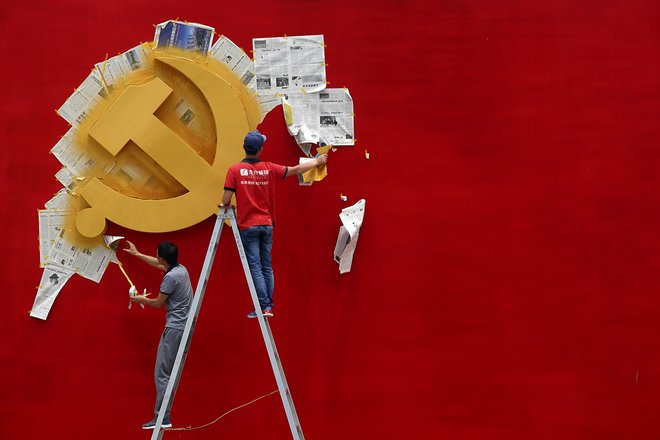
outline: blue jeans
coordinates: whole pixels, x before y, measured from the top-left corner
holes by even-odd
[[[264,225],[265,226],[255,226],[239,231],[241,239],[246,255],[252,278],[260,305],[262,309],[273,306],[274,274],[273,274],[271,258],[273,227]]]

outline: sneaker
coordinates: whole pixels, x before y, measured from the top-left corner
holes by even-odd
[[[152,420],[142,425],[142,429],[146,430],[150,430],[155,428],[156,423],[156,419],[152,419]],[[171,428],[172,426],[171,421],[165,421],[165,419],[161,425],[161,429]]]
[[[268,307],[261,311],[263,312],[264,317],[272,317],[274,316],[271,307]],[[249,313],[248,312],[247,317],[252,319],[257,317],[257,315],[256,311],[253,311]]]

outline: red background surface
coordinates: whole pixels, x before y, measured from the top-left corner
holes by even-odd
[[[277,314],[271,323],[307,439],[407,438],[550,439],[658,438],[660,431],[659,270],[660,259],[659,202],[660,4],[654,1],[362,1],[214,2],[3,2],[0,23],[2,105],[0,111],[3,301],[0,322],[0,439],[54,438],[135,439],[148,437],[138,426],[150,418],[154,398],[152,368],[164,312],[127,308],[126,282],[112,265],[99,285],[78,277],[68,283],[45,322],[28,317],[39,279],[36,212],[60,187],[53,177],[60,165],[49,152],[68,125],[54,113],[97,61],[152,38],[152,24],[177,17],[210,25],[247,50],[253,37],[324,33],[330,86],[348,86],[355,100],[357,146],[331,156],[328,180],[304,189],[292,179],[278,188],[278,222],[274,248]],[[173,411],[175,426],[200,425],[241,404],[276,388],[256,322],[244,318],[251,305],[233,243],[225,231]],[[166,434],[166,438],[289,438],[280,398],[272,395],[200,431]],[[366,218],[351,274],[340,276],[331,255],[339,228],[340,192],[367,201]],[[148,252],[163,238],[179,242],[182,257],[196,283],[212,226],[212,218],[188,230],[162,235],[136,233],[112,226],[108,232],[127,235]],[[269,137],[266,159],[291,165],[300,155],[276,109],[260,127]],[[140,287],[157,288],[161,274],[125,256],[126,268]]]

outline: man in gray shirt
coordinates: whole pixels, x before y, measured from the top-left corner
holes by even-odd
[[[166,325],[159,343],[155,366],[154,378],[156,389],[156,401],[153,419],[141,426],[145,429],[154,429],[158,414],[170,377],[192,303],[193,291],[188,272],[184,266],[178,263],[178,250],[176,245],[170,242],[161,242],[158,246],[156,257],[145,255],[139,252],[132,242],[127,241],[128,248],[124,249],[129,254],[137,257],[152,266],[165,271],[157,298],[149,298],[149,294],[131,296],[131,301],[157,308],[166,305]],[[163,419],[162,428],[168,428],[172,426],[170,416],[170,408],[168,407]]]

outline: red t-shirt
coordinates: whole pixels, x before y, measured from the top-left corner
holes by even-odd
[[[253,226],[274,224],[274,184],[276,180],[280,180],[286,178],[287,167],[269,162],[246,158],[242,162],[232,165],[228,170],[224,186],[225,190],[233,191],[236,195],[237,213],[237,221],[240,229],[245,229]]]

